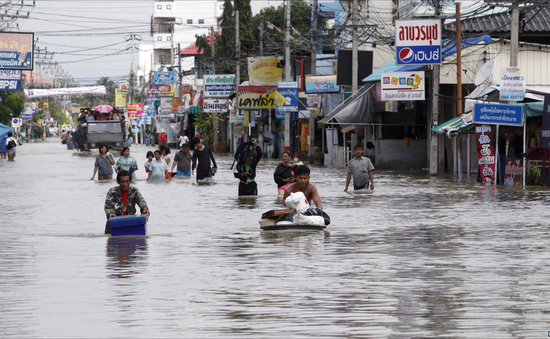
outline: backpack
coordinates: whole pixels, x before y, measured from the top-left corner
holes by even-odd
[[[6,147],[8,149],[12,149],[16,147],[16,142],[12,139],[10,139],[7,144]]]

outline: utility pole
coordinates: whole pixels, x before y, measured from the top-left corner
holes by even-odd
[[[290,32],[291,22],[290,24],[291,16],[291,0],[286,0],[286,13],[285,38],[284,42],[285,50],[285,81],[291,81],[291,70],[290,47]],[[290,151],[290,113],[285,111],[284,128],[284,151]]]
[[[312,29],[313,37],[312,41],[311,60],[311,66],[310,75],[316,75],[317,47],[318,20],[318,0],[314,0],[313,9],[313,25]],[[315,136],[315,123],[316,119],[314,114],[311,110],[309,113],[309,140],[308,144],[309,148],[308,153],[308,160],[310,164],[313,163],[313,152]]]
[[[263,56],[263,38],[265,21],[264,18],[264,12],[262,9],[260,12],[260,18],[259,37],[259,55],[262,56]]]
[[[216,74],[215,59],[215,46],[214,33],[214,29],[212,26],[210,29],[211,57],[211,70],[212,74]],[[213,135],[214,153],[216,150],[216,148],[218,144],[218,138],[217,117],[217,113],[212,113],[213,121]]]
[[[437,126],[439,119],[439,89],[440,65],[433,65],[432,78],[432,82],[433,86],[432,91],[432,98],[431,121],[432,127]],[[430,142],[430,175],[438,175],[438,163],[439,143],[439,139],[438,135],[432,132]],[[440,5],[439,0],[435,0],[435,17],[439,19],[440,13]]]
[[[519,10],[518,1],[514,0],[512,6],[511,38],[510,65],[512,67],[518,67],[519,36]],[[527,185],[526,184],[526,160],[527,162],[526,153],[527,146],[526,141],[526,118],[524,118],[523,131],[523,186]],[[497,159],[499,158],[498,147],[498,124],[497,127],[497,143],[496,153]],[[499,165],[497,161],[496,167],[496,174],[498,172]],[[546,157],[546,149],[544,154]]]
[[[240,85],[240,35],[239,28],[240,30],[239,21],[239,12],[237,9],[235,12],[235,20],[236,26],[235,31],[236,37],[235,41],[236,57],[237,61],[236,70],[236,109],[239,110],[239,106],[238,108],[239,103],[238,88]],[[234,152],[236,148],[235,142],[235,138],[232,138],[231,145],[233,146],[232,148],[232,152]]]
[[[457,98],[456,115],[461,117],[462,113],[462,69],[461,46],[461,5],[459,1],[455,2],[456,20],[456,37],[457,59],[457,75],[456,94]],[[460,153],[461,149],[460,140],[460,136],[456,136],[458,137],[453,138],[453,167],[454,173],[459,173],[459,178],[461,178],[462,164]]]
[[[357,32],[358,28],[357,18],[358,4],[358,0],[353,0],[352,6],[352,95],[357,91],[358,87],[358,40],[358,36]]]

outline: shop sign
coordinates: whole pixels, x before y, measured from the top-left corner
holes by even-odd
[[[23,70],[33,70],[34,56],[34,33],[6,32],[0,32],[0,69]]]
[[[0,70],[0,91],[21,91],[21,70]]]
[[[416,19],[414,20],[395,20],[395,27],[396,65],[417,65],[440,64],[442,59],[441,44],[441,19]]]
[[[475,103],[474,108],[474,115],[473,122],[476,124],[507,125],[516,126],[523,126],[523,105],[512,105],[487,103]]]
[[[525,80],[518,67],[506,67],[501,69],[501,78],[499,91],[500,93],[498,98],[502,101],[523,101],[526,93]]]
[[[141,117],[143,114],[143,104],[141,103],[129,103],[127,106],[127,111],[129,120],[130,119],[136,119],[141,118]]]
[[[271,57],[249,57],[248,61],[249,81],[251,86],[276,86],[279,81],[282,81],[283,68],[279,66],[281,58]]]
[[[218,75],[204,75],[204,97],[226,97],[232,94],[235,90],[235,84],[236,76],[233,74],[222,74]]]
[[[381,74],[381,101],[406,101],[425,100],[425,73],[422,71],[417,71],[413,72],[390,72]]]
[[[284,105],[276,107],[276,113],[283,112],[294,112],[298,111],[298,82],[278,82],[278,91],[281,95],[285,97]]]
[[[277,99],[276,92],[277,86],[238,86],[238,109],[260,109],[275,108]]]
[[[306,76],[305,83],[305,92],[309,94],[328,93],[340,93],[340,86],[337,85],[337,75],[329,75],[327,76]]]
[[[495,160],[496,160],[493,143],[492,127],[489,125],[476,125],[475,129],[476,137],[476,143],[478,155],[478,163],[481,173],[482,185],[495,185]]]
[[[176,84],[177,77],[177,73],[173,71],[169,71],[171,72],[154,72],[154,85],[172,85]]]
[[[125,99],[124,90],[120,89],[115,89],[115,107],[117,107],[121,108],[125,106]]]
[[[205,98],[204,100],[203,107],[203,111],[206,113],[224,113],[228,111],[228,103],[226,99],[219,99]]]

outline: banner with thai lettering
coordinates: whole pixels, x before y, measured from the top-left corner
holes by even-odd
[[[482,185],[495,185],[495,160],[496,160],[493,143],[493,138],[492,127],[489,125],[476,125],[475,129],[476,137],[476,143],[478,155],[478,163],[481,174]]]
[[[235,74],[218,74],[214,75],[204,75],[204,97],[226,97],[232,94],[235,90],[236,85],[235,84],[236,77]]]
[[[425,73],[422,71],[412,71],[410,72],[387,72],[381,74],[381,101],[404,101],[425,100]]]
[[[340,93],[340,86],[337,85],[337,75],[328,75],[326,76],[306,76],[305,83],[305,91],[307,94],[328,93]]]
[[[251,86],[276,86],[280,80],[282,81],[283,68],[280,64],[280,58],[274,57],[249,57],[248,61],[249,81]]]
[[[79,95],[83,94],[102,95],[106,95],[106,90],[105,86],[93,86],[91,87],[63,88],[51,89],[34,89],[24,90],[26,100],[27,99],[31,99],[44,97],[48,97],[68,95]]]
[[[34,60],[34,33],[8,32],[0,32],[0,69],[23,70],[33,70]]]
[[[515,185],[522,185],[523,169],[523,159],[519,159],[508,157],[506,160],[505,172],[504,177],[503,184],[512,186]]]
[[[221,99],[211,98],[205,98],[204,100],[203,107],[203,111],[206,113],[224,113],[228,111],[228,104],[227,99],[219,98]]]
[[[499,91],[499,97],[500,101],[523,101],[525,97],[526,92],[525,79],[521,73],[520,68],[516,67],[502,67],[501,70],[501,75]]]
[[[143,104],[141,103],[129,103],[127,106],[127,111],[129,120],[130,119],[134,119],[141,118],[141,117],[143,114]]]
[[[119,108],[123,108],[125,105],[125,90],[121,89],[115,89],[115,107]]]
[[[277,86],[239,86],[238,89],[238,105],[237,103],[239,109],[251,109],[276,108],[277,97],[276,92]]]

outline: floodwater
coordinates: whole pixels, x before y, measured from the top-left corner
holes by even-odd
[[[196,185],[194,180],[175,180],[169,183],[134,182],[148,202],[151,212],[147,239],[116,239],[103,235],[105,220],[103,209],[105,194],[116,183],[91,181],[94,158],[69,151],[55,139],[19,147],[15,164],[0,160],[0,337],[79,337],[292,338],[513,337],[546,337],[550,327],[549,253],[548,190],[511,187],[480,188],[472,178],[458,182],[452,177],[432,178],[424,175],[376,171],[374,193],[343,193],[345,174],[340,170],[313,167],[311,181],[318,186],[325,209],[333,221],[326,232],[261,232],[258,221],[263,212],[277,207],[276,189],[271,176],[277,161],[263,160],[258,174],[259,198],[238,199],[229,156],[218,156],[220,172],[214,185]],[[147,148],[134,145],[132,153],[140,165],[137,178],[145,178],[142,166]]]

